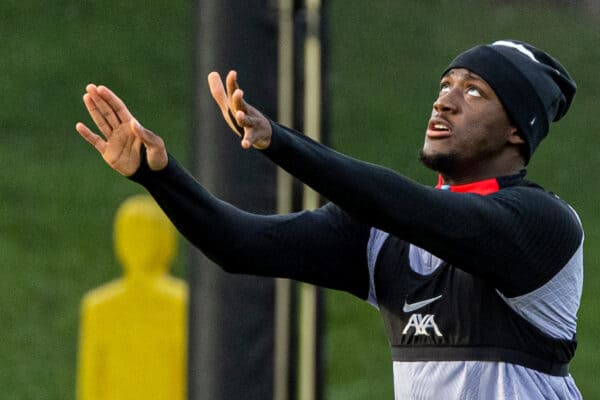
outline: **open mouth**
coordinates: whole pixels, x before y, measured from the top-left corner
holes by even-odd
[[[451,128],[446,124],[442,122],[438,121],[431,121],[428,126],[427,132],[426,133],[428,137],[433,138],[441,138],[450,136],[452,133]]]

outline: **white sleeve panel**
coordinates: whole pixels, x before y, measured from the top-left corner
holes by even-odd
[[[583,285],[583,238],[582,243],[570,260],[550,281],[533,291],[523,295],[511,298],[507,298],[498,291],[500,295],[513,310],[537,327],[554,338],[565,339],[572,339],[576,331],[577,311],[579,307]]]
[[[371,227],[369,239],[367,245],[367,258],[369,273],[369,291],[367,299],[367,302],[378,309],[378,305],[375,287],[375,267],[379,253],[385,241],[389,235],[388,233]]]

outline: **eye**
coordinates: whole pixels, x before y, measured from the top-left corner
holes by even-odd
[[[473,86],[469,86],[471,87],[468,87],[467,92],[470,95],[476,97],[482,97],[482,95],[479,89]]]
[[[448,82],[442,82],[440,85],[440,90],[439,88],[440,93],[445,93],[449,91],[450,90],[450,86]]]

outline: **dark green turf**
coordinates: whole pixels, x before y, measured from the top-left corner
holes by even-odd
[[[167,2],[132,0],[126,2],[58,0],[51,2],[5,0],[0,3],[0,94],[0,264],[3,272],[0,281],[0,356],[2,399],[74,399],[77,330],[79,301],[86,291],[118,276],[120,271],[112,253],[112,220],[116,207],[128,195],[142,190],[107,168],[95,152],[75,133],[74,124],[79,120],[90,122],[80,100],[87,82],[105,83],[120,94],[143,124],[164,136],[172,153],[185,161],[192,92],[191,49],[191,3],[181,0]],[[599,300],[600,275],[596,270],[599,262],[600,218],[597,208],[599,190],[594,182],[600,165],[597,103],[600,31],[598,21],[568,9],[555,9],[538,5],[485,6],[488,2],[462,1],[330,1],[332,138],[335,147],[356,157],[384,164],[424,183],[434,183],[435,177],[415,161],[441,72],[454,55],[472,45],[501,38],[524,38],[556,55],[569,68],[580,87],[569,117],[556,126],[531,163],[530,176],[575,205],[586,227],[586,281],[579,322],[579,346],[572,371],[586,398],[600,398],[595,379],[599,365],[596,338],[600,336]],[[330,292],[328,296],[327,345],[327,399],[391,399],[391,365],[379,315],[367,305],[346,295]],[[175,265],[176,274],[182,276],[182,255]]]

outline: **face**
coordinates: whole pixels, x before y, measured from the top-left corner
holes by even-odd
[[[444,174],[460,173],[462,170],[476,168],[500,158],[512,142],[520,140],[515,134],[516,130],[510,122],[502,105],[491,87],[479,76],[465,69],[452,69],[441,80],[439,93],[433,107],[426,133],[424,145],[421,154],[421,160],[427,166]]]

